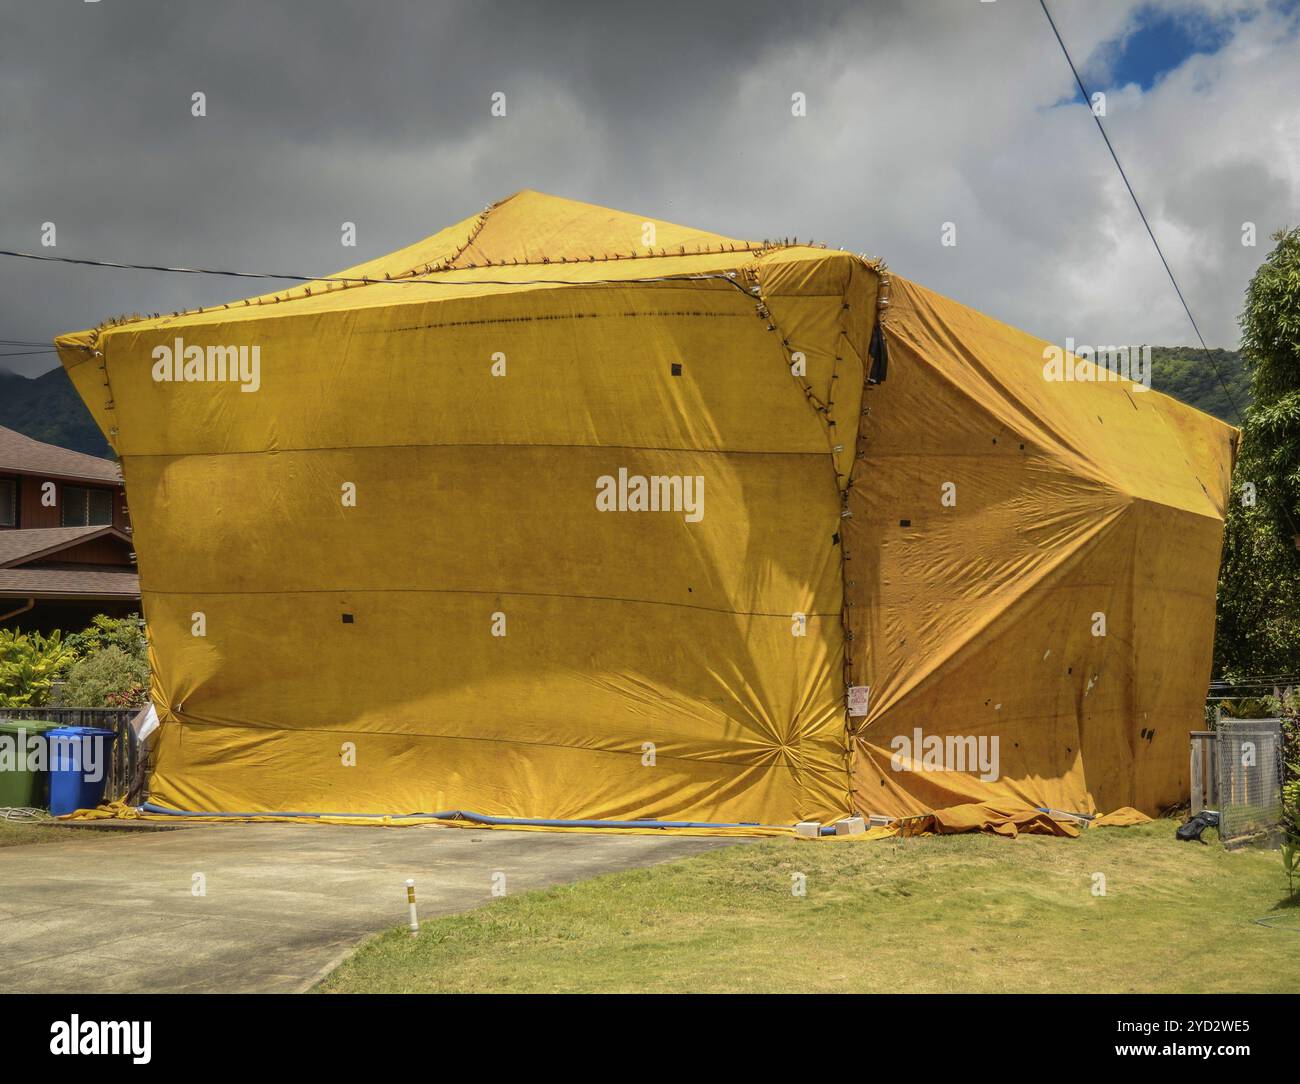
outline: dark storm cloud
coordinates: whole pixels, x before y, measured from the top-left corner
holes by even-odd
[[[5,209],[0,237],[9,246],[34,250],[46,220],[58,227],[57,254],[322,272],[406,243],[521,187],[567,181],[566,194],[591,196],[600,186],[585,171],[651,175],[665,162],[686,170],[692,148],[675,144],[663,119],[724,95],[719,91],[771,44],[821,34],[851,8],[832,4],[802,8],[784,3],[661,3],[633,6],[605,3],[134,3],[9,3],[0,19],[0,184]],[[170,309],[229,297],[230,282],[6,263],[0,267],[0,337],[40,338],[120,311]],[[508,95],[510,131],[488,116],[491,93]],[[346,220],[360,224],[358,250],[341,249],[338,226]],[[195,90],[207,96],[207,117],[194,119],[189,108]],[[557,123],[572,140],[545,138]]]

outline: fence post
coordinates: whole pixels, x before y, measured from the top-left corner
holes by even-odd
[[[1191,740],[1190,757],[1191,798],[1190,814],[1194,816],[1201,811],[1206,808],[1203,783],[1204,757],[1205,741],[1194,735]]]

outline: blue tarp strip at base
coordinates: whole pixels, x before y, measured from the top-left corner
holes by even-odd
[[[402,814],[384,813],[278,812],[212,812],[175,810],[145,802],[140,808],[143,812],[182,817],[208,817],[242,819],[258,817],[319,819],[325,817],[359,819],[403,819],[464,820],[487,825],[506,826],[624,828],[642,829],[699,828],[742,828],[747,827],[786,828],[790,826],[769,826],[751,822],[729,823],[647,820],[616,821],[497,817],[468,811],[452,811]]]

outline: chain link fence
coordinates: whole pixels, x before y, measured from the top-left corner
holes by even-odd
[[[1224,719],[1220,721],[1215,738],[1214,772],[1217,807],[1220,817],[1220,835],[1225,843],[1240,842],[1274,833],[1282,818],[1283,742],[1280,719]]]

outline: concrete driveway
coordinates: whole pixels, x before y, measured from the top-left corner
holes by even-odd
[[[7,992],[292,992],[309,988],[367,935],[406,922],[405,878],[415,878],[421,919],[468,909],[492,899],[493,874],[503,873],[510,894],[617,870],[660,863],[738,841],[699,837],[286,824],[231,824],[187,827],[166,831],[114,830],[112,839],[86,829],[48,828],[69,833],[66,841],[0,848],[0,987]]]

